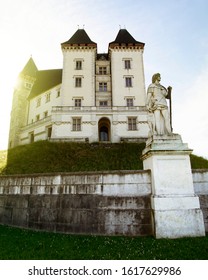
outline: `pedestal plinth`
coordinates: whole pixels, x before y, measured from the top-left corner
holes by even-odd
[[[148,139],[146,143],[146,148],[143,150],[142,157],[144,169],[151,169],[152,191],[152,196],[151,200],[153,213],[154,225],[155,234],[156,238],[175,238],[192,236],[204,236],[205,232],[203,216],[199,203],[199,198],[195,195],[194,191],[191,168],[190,161],[190,153],[193,151],[189,149],[187,144],[183,143],[180,135],[176,134],[173,134],[169,136],[153,136]]]

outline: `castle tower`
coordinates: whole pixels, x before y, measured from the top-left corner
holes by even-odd
[[[62,88],[61,97],[63,106],[74,106],[78,105],[85,106],[95,106],[95,63],[97,47],[97,44],[91,40],[84,29],[78,29],[72,37],[67,41],[61,44],[63,55],[63,65]]]
[[[145,88],[144,74],[143,63],[143,57],[144,43],[139,42],[135,40],[129,32],[125,29],[120,29],[115,40],[109,44],[109,51],[111,62],[112,86],[112,100],[113,106],[145,106],[145,101],[146,97]]]
[[[30,93],[34,83],[36,79],[36,73],[38,70],[32,58],[32,56],[28,61],[23,69],[20,73],[18,77],[16,85],[14,89],[12,105],[12,109],[10,119],[10,123],[9,142],[8,147],[11,148],[20,145],[20,132],[21,128],[27,124],[28,104],[28,103],[27,99]]]

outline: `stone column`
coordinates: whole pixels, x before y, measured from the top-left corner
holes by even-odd
[[[205,236],[205,231],[203,217],[199,202],[199,198],[195,195],[194,191],[191,167],[190,162],[190,155],[192,151],[188,148],[187,144],[183,143],[180,135],[176,134],[173,134],[169,136],[151,136],[146,143],[146,147],[143,151],[142,157],[144,169],[151,169],[152,191],[152,196],[151,200],[153,213],[154,226],[154,230],[156,238],[177,238],[184,237]]]

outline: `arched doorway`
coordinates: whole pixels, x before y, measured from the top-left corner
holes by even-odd
[[[104,117],[99,120],[98,127],[99,137],[99,141],[103,142],[104,141],[110,141],[110,123],[109,119]]]

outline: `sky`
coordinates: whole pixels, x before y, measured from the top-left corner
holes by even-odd
[[[13,89],[18,75],[31,56],[35,62],[39,70],[47,69],[62,68],[63,60],[60,43],[67,41],[79,28],[84,28],[92,40],[98,44],[98,52],[108,52],[108,43],[115,39],[120,28],[126,28],[136,40],[145,43],[144,58],[145,83],[147,89],[153,74],[159,72],[161,76],[161,84],[165,86],[172,86],[172,98],[173,132],[181,135],[183,140],[196,155],[208,158],[208,147],[206,139],[208,139],[208,19],[207,15],[208,9],[208,0],[115,0],[4,0],[0,0],[0,93],[1,97],[0,106],[0,150],[7,149],[8,138]]]

